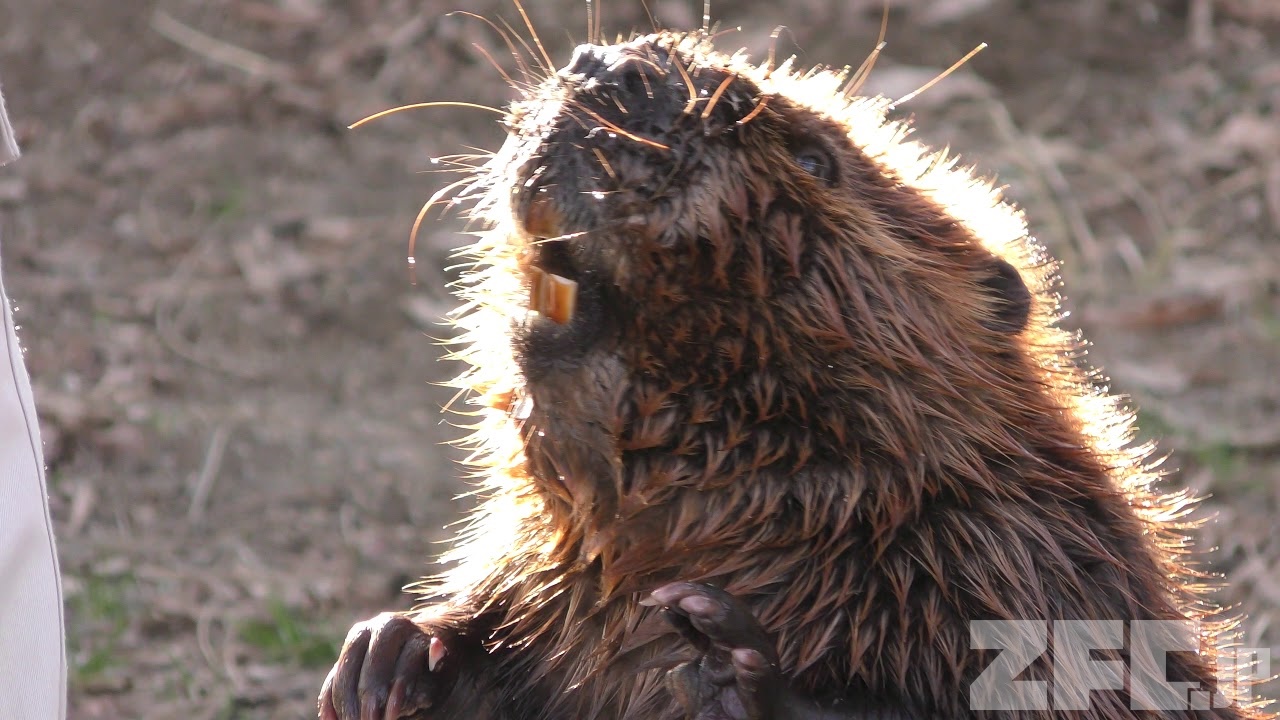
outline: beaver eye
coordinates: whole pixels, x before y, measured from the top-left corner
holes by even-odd
[[[794,160],[801,169],[813,176],[830,184],[834,184],[835,178],[835,161],[825,149],[817,146],[806,146],[795,153]]]

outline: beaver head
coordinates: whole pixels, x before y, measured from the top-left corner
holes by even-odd
[[[716,53],[698,36],[662,33],[611,46],[580,45],[569,64],[512,107],[509,140],[488,165],[492,190],[481,211],[499,222],[477,252],[490,271],[473,295],[492,305],[496,287],[532,298],[519,309],[511,346],[521,380],[527,459],[532,478],[556,501],[604,517],[639,510],[682,488],[710,488],[860,465],[881,457],[913,473],[957,474],[946,465],[983,465],[964,441],[976,438],[991,454],[1019,451],[1018,412],[1037,371],[1026,359],[1027,326],[1034,312],[1048,317],[1044,261],[1013,214],[991,211],[998,203],[986,186],[951,171],[952,162],[903,141],[904,128],[885,122],[886,101],[845,97],[838,74],[752,66]],[[875,492],[904,492],[912,478],[885,476]],[[510,278],[516,268],[526,287],[517,291]],[[976,205],[960,215],[947,203]]]

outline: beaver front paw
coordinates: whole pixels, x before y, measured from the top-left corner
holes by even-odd
[[[374,618],[355,625],[348,634],[338,660],[323,684],[318,703],[319,720],[402,720],[428,717],[427,713],[444,702],[457,680],[457,663],[450,645],[452,637],[448,634],[424,629],[404,614],[384,613]]]
[[[701,654],[698,659],[680,665],[667,673],[668,688],[684,708],[687,720],[773,720],[777,715],[774,705],[784,690],[775,647],[748,607],[738,598],[710,586],[691,583],[674,583],[655,590],[646,604],[661,606],[664,617]]]

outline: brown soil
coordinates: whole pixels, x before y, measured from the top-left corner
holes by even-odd
[[[314,695],[348,625],[377,611],[411,604],[397,588],[424,570],[468,502],[445,441],[463,434],[440,409],[450,395],[434,383],[452,373],[433,338],[446,337],[448,250],[467,241],[456,218],[431,222],[420,239],[417,284],[408,281],[404,240],[419,204],[452,176],[432,173],[431,157],[497,147],[503,134],[491,113],[453,109],[409,111],[353,132],[344,126],[368,113],[406,102],[452,99],[501,106],[511,95],[476,44],[511,71],[510,55],[484,22],[447,13],[452,8],[520,20],[503,0],[122,0],[90,6],[71,0],[13,0],[0,9],[0,74],[27,156],[0,174],[0,220],[5,268],[41,410],[68,608],[73,718],[297,718],[310,716]],[[1214,496],[1205,509],[1219,520],[1198,533],[1232,584],[1222,599],[1248,610],[1245,645],[1280,645],[1280,540],[1273,540],[1280,471],[1280,127],[1280,19],[1267,2],[1141,1],[893,0],[888,45],[871,84],[890,96],[910,92],[982,41],[991,46],[959,72],[905,105],[926,141],[950,146],[1008,185],[1039,235],[1064,262],[1071,318],[1096,344],[1091,356],[1138,405],[1145,434],[1161,440],[1185,482]],[[787,23],[776,45],[804,61],[857,65],[875,43],[881,0],[803,0],[787,5],[755,1],[712,4],[731,44],[766,54],[774,26]],[[558,63],[587,25],[582,0],[546,0],[528,8]],[[622,31],[650,26],[639,2],[605,2],[606,26]],[[700,2],[649,2],[665,25],[697,26]]]

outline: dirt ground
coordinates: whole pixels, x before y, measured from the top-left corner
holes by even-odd
[[[0,175],[0,222],[5,266],[40,410],[66,590],[72,718],[305,718],[347,626],[378,611],[412,604],[398,588],[425,570],[465,506],[458,469],[440,443],[463,433],[439,410],[450,394],[435,384],[456,370],[440,360],[449,249],[467,241],[456,218],[430,222],[420,242],[416,286],[406,273],[406,234],[420,203],[452,176],[430,172],[434,155],[497,148],[503,134],[491,113],[454,109],[409,111],[351,132],[344,126],[369,113],[409,101],[454,100],[501,106],[511,95],[476,45],[510,68],[501,43],[483,22],[446,12],[457,9],[519,21],[505,0],[115,0],[10,0],[0,7],[0,74],[27,155]],[[1071,322],[1096,343],[1091,357],[1138,406],[1145,435],[1161,441],[1182,481],[1213,496],[1204,509],[1219,520],[1197,533],[1231,586],[1220,598],[1248,612],[1245,645],[1280,645],[1280,543],[1274,531],[1280,480],[1280,10],[1275,1],[892,0],[889,42],[871,84],[893,97],[913,90],[982,41],[990,46],[963,69],[906,105],[927,141],[950,146],[1010,187],[1040,237],[1063,262]],[[721,44],[767,52],[771,30],[785,24],[777,46],[808,64],[858,65],[875,43],[881,0],[716,1],[711,10],[729,32]],[[559,62],[587,26],[584,0],[526,0],[534,22]],[[623,33],[651,26],[639,0],[604,2],[605,26]],[[662,24],[699,26],[701,2],[649,2]]]

